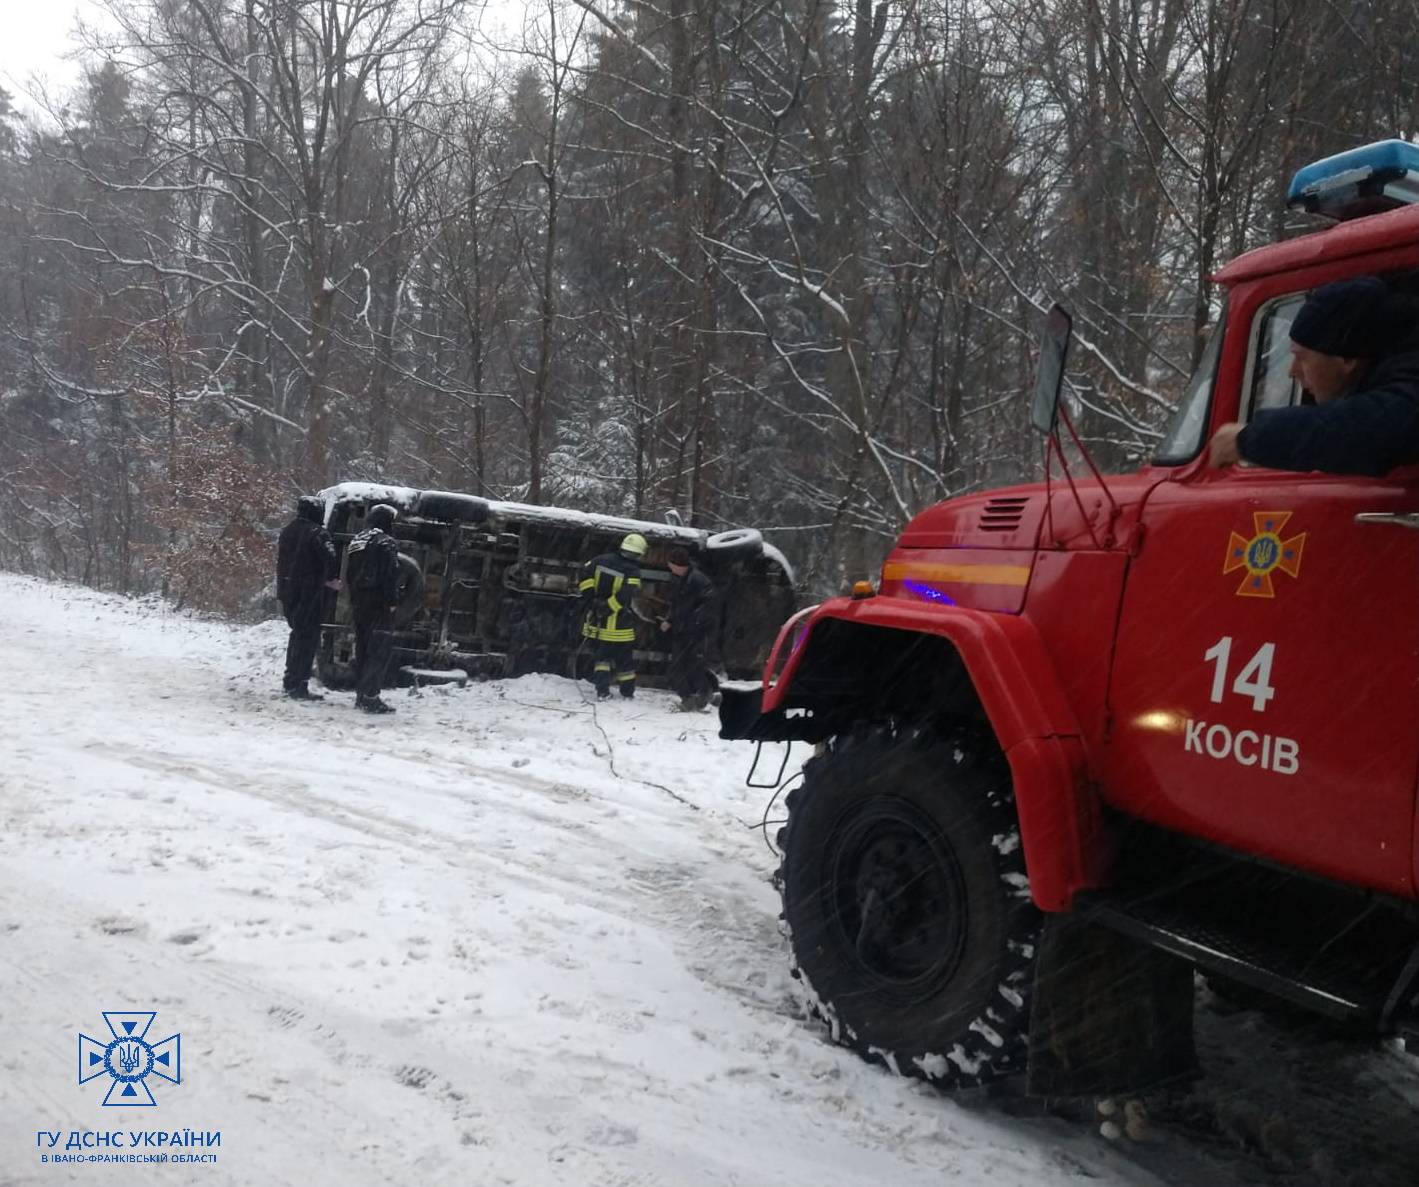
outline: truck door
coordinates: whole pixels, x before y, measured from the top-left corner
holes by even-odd
[[[1419,752],[1419,476],[1406,471],[1381,480],[1234,467],[1155,487],[1143,511],[1144,535],[1125,585],[1110,691],[1111,730],[1104,781],[1115,806],[1161,825],[1347,882],[1407,895],[1414,880],[1415,791]],[[1268,351],[1268,337],[1283,344],[1297,297],[1260,317],[1249,395],[1253,408],[1289,398],[1275,368],[1286,366],[1281,351]]]

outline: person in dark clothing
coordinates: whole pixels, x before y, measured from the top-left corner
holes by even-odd
[[[278,539],[277,564],[277,597],[290,630],[283,681],[284,695],[297,700],[324,700],[322,696],[309,690],[308,683],[319,640],[320,630],[328,589],[338,589],[338,558],[334,544],[323,523],[325,506],[319,498],[303,496],[297,500],[296,517],[281,530]]]
[[[713,583],[693,562],[685,548],[674,548],[669,554],[668,565],[672,578],[669,594],[669,614],[660,624],[661,631],[670,635],[671,660],[668,674],[671,686],[680,696],[679,708],[683,711],[701,711],[707,708],[717,685],[709,669],[707,653],[715,591]]]
[[[1292,358],[1290,372],[1314,403],[1260,411],[1249,424],[1226,424],[1217,430],[1209,445],[1209,463],[1216,468],[1242,461],[1275,469],[1380,476],[1399,466],[1419,462],[1419,319],[1410,300],[1393,293],[1375,276],[1324,284],[1311,292],[1297,314],[1290,331]]]
[[[389,532],[397,516],[396,508],[378,503],[366,515],[366,528],[352,539],[347,549],[346,578],[355,630],[356,707],[371,713],[391,713],[396,710],[380,698],[391,651],[391,633],[399,592],[399,554],[396,542]]]
[[[632,533],[624,537],[617,552],[598,555],[583,566],[579,588],[584,605],[583,638],[594,643],[593,678],[599,701],[609,698],[613,677],[623,698],[634,696],[636,674],[634,662],[635,623],[631,605],[641,586],[640,563],[648,548],[643,535]]]

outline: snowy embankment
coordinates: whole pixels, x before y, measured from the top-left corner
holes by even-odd
[[[0,1061],[0,1185],[72,1182],[353,1185],[876,1187],[1195,1183],[1165,1148],[1143,1161],[1077,1127],[968,1107],[834,1049],[795,1012],[769,876],[775,863],[756,828],[768,794],[742,786],[751,748],[718,741],[712,716],[671,714],[671,696],[646,689],[633,703],[589,704],[587,687],[548,676],[392,697],[398,715],[374,720],[352,710],[350,693],[308,706],[277,697],[284,627],[210,624],[86,591],[0,575],[0,716],[7,737],[0,772],[0,993],[9,1023]],[[157,1011],[150,1041],[181,1033],[182,1084],[147,1077],[157,1108],[103,1107],[108,1077],[77,1083],[77,1034],[106,1038],[103,1011]],[[221,1131],[216,1165],[41,1165],[36,1132],[69,1133]]]

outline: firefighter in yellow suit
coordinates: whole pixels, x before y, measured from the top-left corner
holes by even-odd
[[[636,675],[634,661],[635,622],[631,606],[641,587],[640,564],[647,551],[647,541],[638,532],[624,536],[617,552],[598,555],[583,566],[579,588],[585,607],[582,635],[594,643],[594,681],[599,701],[610,697],[613,678],[623,698],[633,698]]]

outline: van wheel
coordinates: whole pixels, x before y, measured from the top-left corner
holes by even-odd
[[[953,1088],[973,1086],[1024,1068],[1039,913],[1030,901],[1008,771],[993,749],[954,743],[926,731],[895,732],[882,728],[841,737],[805,765],[803,783],[787,796],[788,821],[778,838],[783,860],[776,876],[797,974],[809,1008],[826,1022],[832,1039],[897,1072]]]
[[[479,524],[486,521],[490,513],[490,503],[482,497],[453,492],[435,491],[421,491],[415,502],[415,514],[433,519]]]
[[[752,528],[740,528],[717,533],[709,536],[705,541],[705,550],[720,558],[757,557],[763,554],[763,539],[760,530]]]

